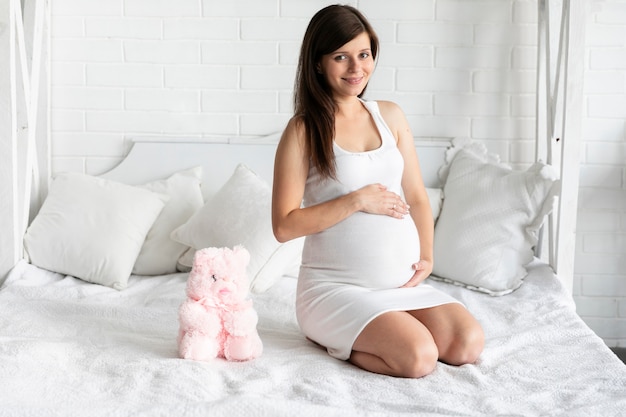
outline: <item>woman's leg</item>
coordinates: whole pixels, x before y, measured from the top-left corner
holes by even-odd
[[[425,376],[434,370],[439,355],[435,341],[427,328],[407,312],[398,311],[382,314],[370,322],[359,335],[353,345],[353,350],[349,360],[355,365],[372,372],[394,376],[415,378]]]
[[[426,327],[432,336],[439,352],[439,360],[452,365],[461,365],[475,362],[484,348],[484,334],[481,326],[465,307],[456,303],[452,303],[424,309],[409,311],[410,314]]]

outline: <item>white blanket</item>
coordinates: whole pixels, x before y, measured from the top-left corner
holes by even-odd
[[[254,304],[260,316],[259,332],[264,343],[264,353],[259,359],[238,364],[219,359],[209,363],[186,361],[176,357],[177,310],[184,297],[185,273],[158,277],[131,277],[128,289],[119,291],[44,271],[22,262],[14,269],[0,291],[0,415],[5,416],[299,416],[391,416],[395,415],[506,416],[563,415],[570,416],[626,416],[626,368],[574,312],[571,299],[545,266],[535,266],[520,289],[509,295],[497,298],[439,282],[431,282],[461,300],[476,316],[486,331],[486,348],[477,364],[458,367],[439,364],[434,373],[419,380],[401,379],[369,373],[328,356],[322,349],[306,340],[297,327],[293,305],[296,280],[286,277],[266,293],[254,297]]]

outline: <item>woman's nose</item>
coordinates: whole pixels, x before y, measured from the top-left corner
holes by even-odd
[[[349,67],[348,69],[352,72],[357,72],[360,67],[360,63],[358,60],[358,59],[351,58],[349,62]]]

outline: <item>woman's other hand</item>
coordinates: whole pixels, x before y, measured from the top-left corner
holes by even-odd
[[[409,281],[400,288],[414,287],[418,285],[422,282],[431,274],[433,266],[431,261],[425,260],[421,260],[411,266],[415,272]]]

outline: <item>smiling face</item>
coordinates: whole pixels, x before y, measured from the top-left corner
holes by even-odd
[[[374,58],[371,49],[371,41],[367,32],[363,32],[334,52],[324,55],[320,61],[318,69],[323,75],[332,92],[335,99],[339,99],[343,97],[352,97],[360,95],[364,90],[375,67]]]

